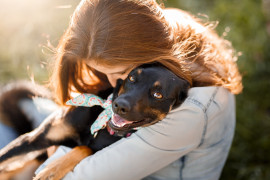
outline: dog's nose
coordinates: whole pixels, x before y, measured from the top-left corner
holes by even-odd
[[[123,99],[118,99],[120,100],[115,100],[113,104],[113,108],[114,112],[115,112],[120,115],[124,115],[130,111],[130,104],[128,103],[129,102]]]

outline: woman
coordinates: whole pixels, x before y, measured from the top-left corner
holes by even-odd
[[[73,15],[69,26],[58,46],[56,62],[51,81],[53,87],[58,98],[58,102],[62,105],[71,98],[73,92],[87,93],[95,93],[110,86],[114,87],[118,78],[124,79],[133,68],[145,63],[159,62],[168,68],[177,75],[187,80],[191,86],[187,100],[178,108],[174,110],[162,121],[154,125],[140,129],[128,138],[123,139],[116,143],[81,161],[64,179],[166,179],[219,179],[220,175],[228,154],[233,137],[235,125],[235,109],[234,94],[240,93],[242,89],[241,78],[236,63],[236,58],[233,50],[228,42],[221,38],[211,29],[211,25],[202,25],[199,20],[184,12],[176,9],[163,9],[153,0],[83,0],[76,9]]]

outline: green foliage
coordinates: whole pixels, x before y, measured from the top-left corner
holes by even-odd
[[[243,0],[218,0],[212,1],[208,0],[200,1],[190,0],[188,1],[184,0],[172,1],[168,0],[167,4],[174,7],[178,7],[196,14],[206,14],[210,21],[220,21],[216,31],[222,36],[226,30],[230,29],[226,38],[231,41],[236,50],[241,52],[242,56],[239,57],[238,63],[240,70],[243,75],[243,79],[244,89],[242,93],[236,97],[237,103],[237,123],[235,137],[229,157],[224,169],[221,179],[258,180],[270,179],[270,155],[268,151],[270,148],[270,95],[269,91],[270,85],[270,39],[266,29],[267,23],[270,24],[270,18],[263,13],[263,8],[269,11],[270,7],[264,7],[261,1]]]
[[[269,6],[269,0],[264,0],[265,4],[258,0],[206,0],[202,1],[188,0],[167,0],[165,3],[166,7],[177,7],[191,12],[194,14],[204,14],[208,16],[209,21],[220,21],[216,31],[221,35],[227,35],[226,39],[230,40],[237,51],[241,52],[242,56],[239,57],[238,64],[243,77],[244,90],[243,93],[237,96],[237,125],[235,137],[229,157],[224,169],[221,179],[258,180],[270,179],[270,153],[266,151],[270,148],[270,95],[269,91],[270,87],[270,39],[266,29],[267,23],[270,27]],[[48,78],[47,65],[48,61],[53,55],[53,50],[68,24],[69,17],[79,1],[69,0],[48,0],[44,1],[28,0],[26,4],[24,1],[16,0],[13,1],[3,0],[0,5],[0,84],[17,79],[34,79],[42,84]]]

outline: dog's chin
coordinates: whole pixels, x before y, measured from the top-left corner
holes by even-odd
[[[126,136],[122,134],[127,134],[133,130],[139,127],[143,127],[148,126],[157,122],[159,120],[155,120],[148,118],[146,118],[142,120],[134,121],[129,121],[123,118],[116,114],[113,114],[113,115],[108,124],[109,126],[117,135],[124,136]]]

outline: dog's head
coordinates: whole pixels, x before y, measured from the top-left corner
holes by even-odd
[[[174,108],[178,107],[187,97],[189,87],[189,83],[185,80],[180,78],[163,66],[153,65],[143,65],[133,70],[124,81],[119,79],[115,89],[112,107],[114,114],[109,123],[110,128],[119,135],[126,133],[137,127],[144,127],[155,123],[161,120]]]

